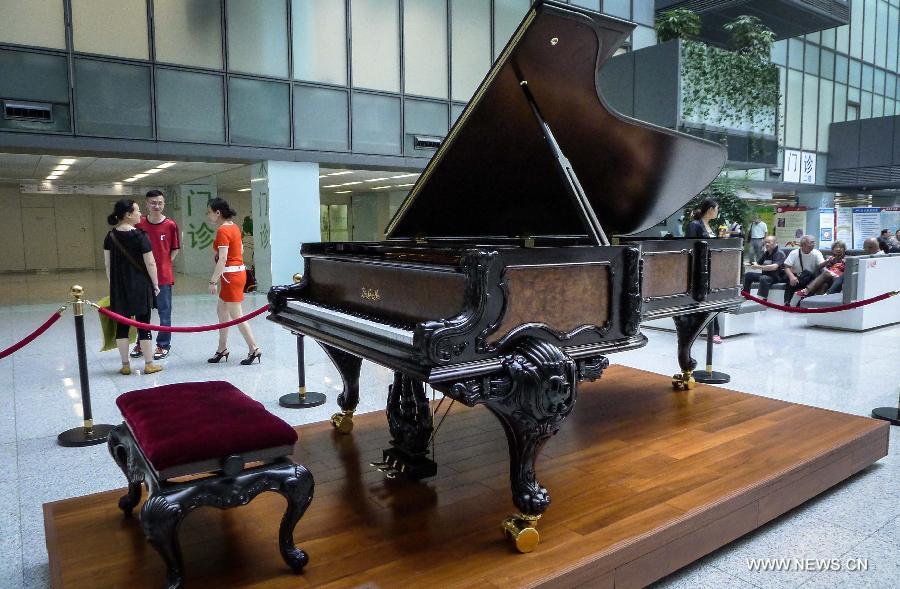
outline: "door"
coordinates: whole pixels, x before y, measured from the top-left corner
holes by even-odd
[[[56,241],[53,237],[55,230],[55,215],[53,207],[23,207],[22,212],[22,222],[25,252],[25,264],[26,270],[49,270],[58,268],[57,248]]]
[[[92,211],[89,198],[85,196],[72,196],[66,195],[56,197],[56,238],[59,255],[59,267],[63,269],[80,269],[93,268],[95,263],[92,223]]]

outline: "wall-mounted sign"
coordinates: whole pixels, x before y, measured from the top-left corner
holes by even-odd
[[[816,173],[817,155],[812,152],[804,152],[797,150],[784,150],[783,182],[789,183],[816,184]]]
[[[57,184],[50,182],[42,182],[44,183],[26,184],[20,184],[20,192],[23,194],[80,194],[97,195],[128,196],[133,195],[138,193],[137,187],[129,185],[69,185]],[[147,187],[139,187],[143,190]]]
[[[834,208],[819,208],[819,226],[818,247],[822,248],[831,249],[832,245],[835,240],[835,212]]]
[[[801,152],[796,150],[784,150],[783,182],[795,183],[799,183],[800,179],[801,159]]]
[[[800,238],[806,233],[807,207],[803,206],[796,207],[780,207],[776,208],[774,235],[778,244],[785,247],[798,247]]]
[[[815,184],[816,180],[816,154],[808,152],[801,152],[800,163],[800,173],[799,182],[803,184]]]
[[[835,239],[842,241],[851,249],[853,246],[853,209],[848,207],[836,207],[835,212]]]
[[[853,249],[863,249],[863,244],[866,239],[879,236],[881,227],[880,218],[881,209],[876,207],[860,207],[858,208],[853,208]]]

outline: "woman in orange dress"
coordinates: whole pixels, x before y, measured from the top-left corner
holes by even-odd
[[[220,323],[240,318],[243,314],[242,305],[246,273],[243,261],[242,231],[233,221],[235,212],[223,198],[214,198],[208,202],[207,216],[210,221],[218,227],[213,246],[215,267],[209,283],[209,292],[214,295],[218,292],[217,312]],[[261,362],[261,352],[255,341],[250,327],[246,321],[237,325],[240,332],[244,338],[249,350],[247,358],[239,362],[243,365],[251,365],[255,360]],[[228,327],[219,330],[219,341],[216,353],[208,362],[217,363],[224,358],[227,362],[229,354],[227,347]]]

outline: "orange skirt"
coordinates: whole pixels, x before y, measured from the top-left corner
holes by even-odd
[[[219,283],[219,298],[225,302],[242,302],[244,299],[244,288],[246,281],[246,271],[242,271],[233,272],[226,272],[222,274]]]

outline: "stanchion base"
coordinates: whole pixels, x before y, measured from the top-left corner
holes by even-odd
[[[79,427],[68,430],[59,434],[57,438],[59,445],[65,447],[81,447],[106,443],[109,432],[113,429],[114,425],[100,424],[96,424],[89,430],[83,427]]]
[[[319,406],[325,403],[327,399],[326,395],[316,392],[307,391],[305,398],[301,400],[299,393],[294,393],[283,395],[279,400],[279,405],[286,408],[310,408]]]
[[[724,384],[730,382],[730,375],[722,372],[713,371],[709,372],[705,370],[694,370],[692,374],[696,382],[708,384]]]
[[[900,426],[900,408],[896,407],[881,407],[872,410],[872,417],[888,421],[893,425]]]

